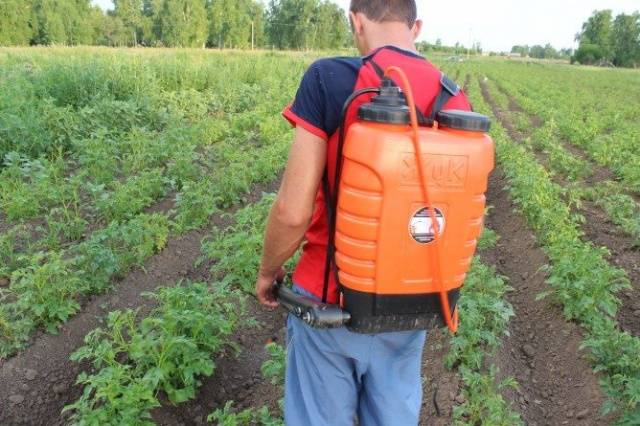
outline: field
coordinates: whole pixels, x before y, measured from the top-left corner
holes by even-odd
[[[283,312],[261,309],[251,294],[260,254],[264,221],[286,159],[292,132],[279,113],[294,96],[301,74],[319,53],[235,52],[168,50],[50,49],[0,49],[0,392],[2,425],[114,424],[221,425],[281,425],[282,376],[286,349]],[[425,350],[422,424],[551,425],[640,425],[640,72],[572,67],[567,65],[482,59],[453,63],[437,60],[448,75],[463,85],[476,110],[492,116],[498,166],[491,178],[485,231],[460,302],[461,329],[454,337],[445,330],[431,330]]]

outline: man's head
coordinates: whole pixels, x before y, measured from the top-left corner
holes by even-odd
[[[423,22],[417,19],[417,8],[415,0],[351,0],[350,13],[350,20],[356,45],[361,53],[365,54],[380,44],[399,44],[401,48],[409,44],[413,45],[414,40],[419,36]]]

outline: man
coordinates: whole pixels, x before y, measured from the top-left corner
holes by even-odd
[[[285,109],[283,115],[297,129],[281,186],[268,219],[262,261],[256,285],[257,297],[262,304],[271,307],[278,306],[271,289],[274,281],[283,277],[285,272],[282,266],[296,251],[305,239],[303,254],[293,276],[294,291],[319,300],[323,295],[324,269],[328,234],[326,213],[321,181],[326,167],[331,178],[335,169],[339,119],[344,102],[355,90],[366,87],[377,87],[380,83],[379,70],[394,65],[400,66],[407,74],[413,88],[417,106],[427,117],[440,90],[440,72],[417,53],[414,42],[421,32],[422,22],[418,20],[415,0],[352,0],[349,13],[355,42],[363,58],[330,58],[316,61],[305,74],[293,103]],[[285,421],[287,425],[353,425],[356,416],[361,425],[414,425],[418,423],[422,397],[421,376],[421,360],[426,331],[413,331],[368,335],[353,333],[344,328],[325,330],[312,329],[291,315],[287,321],[288,347],[285,386]],[[463,92],[459,93],[446,104],[445,108],[469,110],[470,106]],[[355,121],[358,107],[372,97],[366,95],[354,102],[347,115],[346,126]],[[328,294],[328,303],[336,303],[339,299],[339,289],[331,279]]]

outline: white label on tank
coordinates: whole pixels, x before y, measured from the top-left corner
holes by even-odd
[[[419,243],[424,244],[431,243],[434,239],[435,232],[431,215],[427,207],[422,208],[412,215],[409,222],[409,231],[413,239]],[[445,218],[441,210],[435,207],[435,214],[438,225],[438,234],[443,235],[445,224]]]

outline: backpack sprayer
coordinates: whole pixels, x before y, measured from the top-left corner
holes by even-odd
[[[346,326],[352,331],[366,333],[422,329],[445,324],[454,333],[458,327],[457,300],[482,230],[488,177],[494,166],[494,145],[487,133],[490,126],[489,117],[471,112],[441,109],[460,88],[444,75],[441,80],[442,88],[432,108],[431,116],[427,119],[416,108],[411,86],[404,72],[399,67],[390,67],[384,72],[371,61],[382,80],[381,87],[358,90],[347,99],[342,110],[335,181],[336,190],[332,195],[327,174],[323,179],[329,231],[323,300],[319,302],[299,295],[279,284],[274,285],[274,292],[281,306],[314,328],[326,328]],[[346,114],[353,101],[364,94],[377,94],[359,108],[357,121],[345,129]],[[326,304],[330,273],[335,275],[341,294],[340,305]],[[398,74],[402,90],[389,78],[390,74]]]

